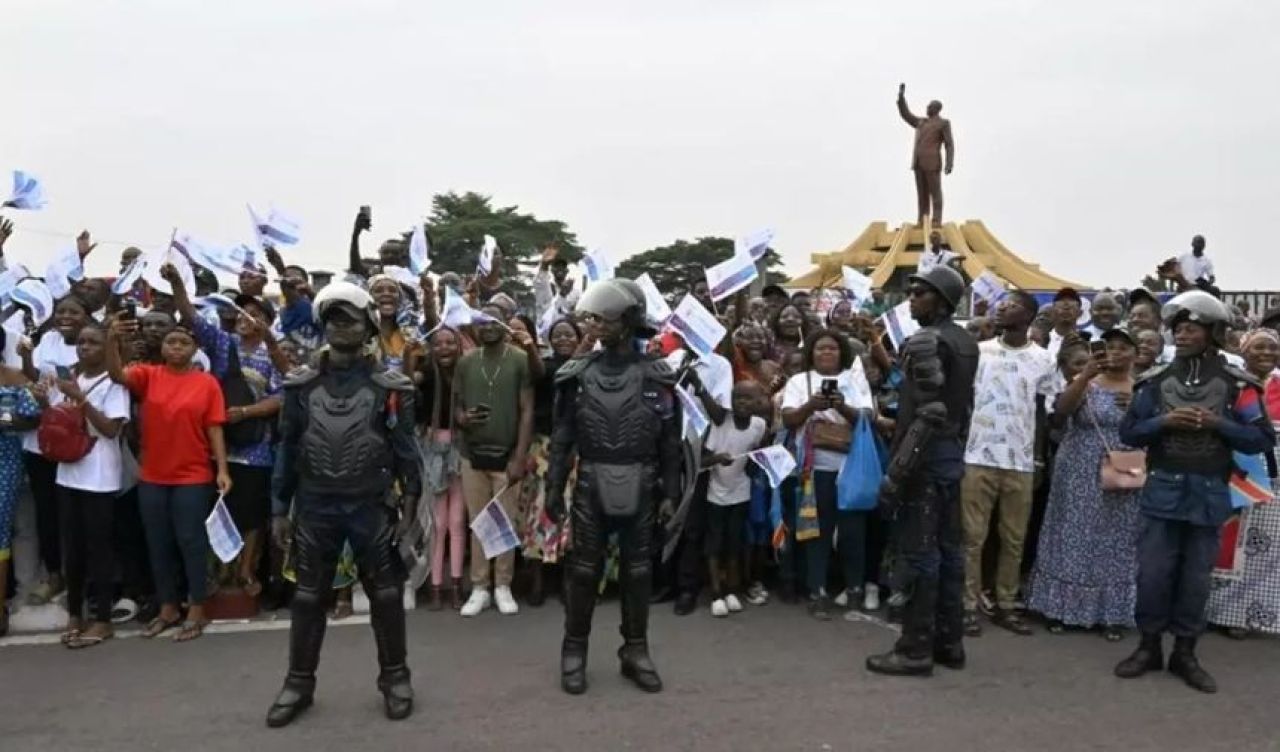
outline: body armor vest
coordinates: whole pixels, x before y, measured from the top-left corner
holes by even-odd
[[[380,502],[391,487],[394,453],[385,423],[386,392],[368,379],[357,382],[350,394],[333,393],[326,379],[318,379],[302,398],[308,415],[305,429],[300,439],[298,468],[302,488],[316,496],[369,497]]]
[[[1231,462],[1231,450],[1216,431],[1173,431],[1163,433],[1158,446],[1152,450],[1152,464],[1168,470],[1206,474],[1225,473]],[[1199,369],[1185,378],[1175,373],[1179,369],[1170,368],[1161,375],[1158,385],[1161,412],[1166,413],[1178,408],[1197,407],[1219,415],[1227,415],[1231,407],[1232,390],[1228,375],[1219,368],[1206,369],[1202,377]]]
[[[896,439],[901,437],[916,416],[917,409],[924,404],[939,401],[946,407],[946,423],[933,434],[939,438],[963,438],[967,432],[972,409],[974,384],[979,355],[979,351],[975,340],[966,330],[949,320],[931,328],[938,341],[937,355],[943,376],[941,388],[937,388],[917,382],[910,374],[901,391],[897,434]]]
[[[578,452],[583,461],[620,464],[657,461],[664,419],[673,414],[674,402],[670,392],[645,379],[646,366],[638,361],[613,374],[599,361],[586,368],[578,378],[575,423]]]

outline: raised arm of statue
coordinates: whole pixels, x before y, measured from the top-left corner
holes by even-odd
[[[900,85],[897,103],[898,110],[900,115],[905,122],[913,128],[918,127],[921,119],[911,113],[905,99],[905,85]]]
[[[943,143],[945,151],[945,160],[944,173],[949,175],[952,171],[954,162],[954,154],[955,150],[950,121],[945,121],[943,129]]]

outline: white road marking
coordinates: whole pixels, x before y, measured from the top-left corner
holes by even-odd
[[[238,620],[216,621],[204,629],[206,634],[229,634],[288,630],[291,621],[287,618],[266,620]],[[45,632],[41,633],[21,634],[0,638],[0,648],[9,647],[51,645],[60,644],[60,632]],[[339,620],[331,620],[327,623],[330,628],[352,625],[368,625],[370,620],[368,614],[358,614]],[[114,639],[127,639],[140,637],[143,630],[139,629],[116,630]],[[175,630],[170,630],[156,640],[168,640]]]
[[[874,614],[867,613],[854,609],[845,613],[844,620],[850,622],[863,622],[875,625],[897,634],[901,634],[901,627],[886,620]]]

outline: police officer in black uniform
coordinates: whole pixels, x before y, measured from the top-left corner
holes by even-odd
[[[315,317],[323,328],[329,348],[316,368],[302,367],[286,380],[282,420],[282,503],[293,502],[293,522],[277,507],[272,527],[276,541],[287,546],[291,531],[298,586],[292,604],[289,669],[284,686],[268,712],[267,723],[274,728],[286,725],[312,704],[317,669],[336,566],[346,540],[352,547],[362,584],[368,598],[380,669],[377,685],[384,698],[386,716],[396,721],[412,712],[413,692],[406,660],[404,595],[405,568],[397,549],[397,511],[392,501],[393,485],[400,482],[402,524],[412,522],[421,487],[418,453],[413,435],[413,384],[405,375],[384,369],[363,351],[379,330],[379,313],[367,292],[351,283],[335,282],[323,289],[314,300]]]
[[[951,320],[966,287],[961,275],[948,266],[936,266],[926,273],[909,277],[910,311],[922,329],[905,341],[900,358],[905,376],[890,462],[881,490],[881,511],[894,521],[895,589],[907,594],[901,637],[890,652],[866,658],[869,671],[891,675],[931,675],[935,662],[956,670],[964,666],[963,617],[964,553],[959,494],[964,468],[963,453],[971,410],[979,350],[973,336]]]
[[[634,337],[652,334],[645,322],[644,292],[633,281],[616,279],[591,284],[576,307],[597,333],[602,349],[568,362],[558,371],[546,495],[547,512],[557,521],[565,515],[565,490],[575,451],[579,461],[571,512],[572,541],[566,564],[565,632],[561,658],[561,683],[565,693],[580,694],[586,690],[587,644],[608,535],[619,533],[622,628],[624,643],[618,652],[622,673],[644,691],[659,692],[663,685],[648,651],[647,632],[651,584],[651,559],[656,515],[669,516],[679,494],[682,451],[680,411],[673,390],[677,376],[663,359],[641,353]]]
[[[1230,313],[1220,301],[1204,291],[1194,290],[1176,296],[1163,307],[1162,318],[1173,333],[1176,352],[1173,362],[1153,368],[1139,378],[1134,397],[1119,430],[1124,444],[1147,449],[1148,476],[1139,502],[1145,523],[1138,544],[1136,623],[1142,635],[1138,649],[1114,669],[1120,678],[1133,678],[1164,667],[1162,636],[1168,630],[1176,638],[1167,668],[1194,689],[1208,693],[1217,692],[1216,680],[1200,665],[1195,653],[1196,642],[1206,627],[1205,608],[1211,585],[1212,570],[1219,551],[1219,528],[1233,512],[1228,484],[1233,468],[1233,452],[1251,455],[1271,451],[1276,438],[1262,399],[1262,386],[1249,372],[1229,366],[1218,350],[1225,342]]]

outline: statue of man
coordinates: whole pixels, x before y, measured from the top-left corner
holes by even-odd
[[[940,117],[942,103],[934,99],[927,105],[927,117],[923,119],[911,113],[905,99],[905,84],[900,84],[897,102],[899,112],[904,121],[916,131],[912,165],[915,178],[918,206],[918,224],[923,226],[925,217],[931,214],[934,226],[943,223],[943,200],[941,184],[941,173],[950,174],[953,168],[954,148],[950,121]],[[942,161],[941,149],[945,146],[946,152],[945,166]]]

